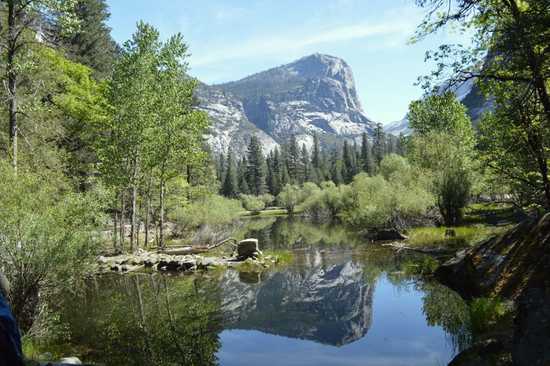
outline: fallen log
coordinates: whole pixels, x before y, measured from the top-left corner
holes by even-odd
[[[397,250],[398,253],[403,250],[415,252],[424,254],[437,255],[447,255],[456,253],[456,250],[445,248],[440,247],[434,248],[425,248],[421,247],[417,248],[407,246],[401,243],[386,243],[381,245],[385,247],[390,247]]]

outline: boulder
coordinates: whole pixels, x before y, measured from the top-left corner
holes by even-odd
[[[239,242],[237,248],[237,259],[242,261],[248,259],[257,257],[261,253],[258,246],[258,239],[246,239]]]
[[[69,365],[82,365],[82,362],[76,357],[66,357],[68,358],[64,358],[59,361],[60,364]]]

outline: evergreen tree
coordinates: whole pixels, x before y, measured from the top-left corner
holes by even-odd
[[[342,151],[343,161],[342,173],[342,177],[345,183],[350,183],[355,175],[356,174],[354,162],[354,157],[355,153],[351,150],[353,149],[349,146],[347,139],[344,143]]]
[[[247,173],[248,181],[248,185],[252,194],[259,195],[266,193],[266,165],[260,142],[257,136],[253,135],[251,138],[248,148],[248,168]]]
[[[372,154],[372,147],[370,142],[366,133],[363,133],[362,137],[361,154],[360,153],[361,170],[368,173],[370,175],[374,174],[374,165],[375,165]]]
[[[343,164],[342,160],[338,151],[338,149],[335,149],[332,159],[332,164],[330,173],[331,179],[336,185],[339,185],[344,183],[343,172]]]
[[[386,150],[386,141],[384,133],[382,123],[377,123],[374,133],[373,152],[373,157],[377,167],[382,160],[385,154]]]
[[[277,196],[280,193],[282,186],[281,184],[282,164],[278,148],[276,146],[273,152],[272,150],[271,157],[271,177],[269,183],[269,188],[270,192],[273,196]]]
[[[69,57],[78,62],[90,67],[95,71],[95,75],[102,79],[110,75],[115,60],[119,51],[118,46],[111,36],[111,30],[107,24],[110,14],[105,0],[77,0],[74,9],[75,15],[79,22],[79,26],[77,31],[68,36],[61,36],[61,42],[68,50]]]
[[[321,158],[320,151],[319,138],[317,132],[314,132],[313,139],[313,144],[312,157],[311,161],[313,169],[319,170],[321,167]]]
[[[299,182],[300,168],[300,150],[297,141],[296,136],[292,135],[290,139],[286,153],[286,163],[290,180],[293,184]]]
[[[236,168],[234,159],[233,154],[231,149],[229,149],[227,154],[225,174],[222,187],[222,194],[227,197],[233,198],[237,197],[239,193],[238,180]]]
[[[308,182],[311,181],[311,175],[312,177],[311,171],[311,167],[309,153],[307,149],[307,147],[304,142],[302,146],[301,155],[301,170],[300,183]]]
[[[250,194],[250,189],[248,183],[248,176],[247,172],[248,162],[245,156],[240,161],[238,165],[238,182],[239,192],[242,194]]]

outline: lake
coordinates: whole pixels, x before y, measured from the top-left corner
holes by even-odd
[[[259,238],[262,250],[289,250],[295,257],[291,264],[279,266],[262,273],[244,272],[232,269],[185,275],[142,274],[124,275],[104,275],[92,281],[81,291],[67,298],[59,319],[68,325],[64,347],[70,346],[71,350],[85,362],[108,365],[316,365],[445,365],[470,342],[466,305],[455,293],[433,281],[423,280],[407,271],[417,258],[401,255],[362,240],[341,227],[311,224],[299,219],[273,218],[251,220],[243,230],[243,236]]]

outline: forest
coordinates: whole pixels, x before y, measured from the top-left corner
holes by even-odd
[[[483,203],[506,204],[516,215],[538,221],[550,208],[550,6],[546,0],[416,0],[426,16],[410,42],[419,42],[443,29],[460,25],[473,30],[473,47],[445,44],[426,53],[426,62],[434,63],[433,73],[418,78],[426,96],[410,104],[408,118],[412,134],[395,136],[385,133],[380,123],[372,133],[326,145],[314,132],[312,146],[300,145],[292,134],[280,147],[267,152],[259,138],[250,138],[245,154],[211,151],[206,138],[211,127],[208,115],[199,108],[195,92],[199,82],[189,74],[190,49],[182,34],[161,35],[156,26],[138,20],[133,36],[122,45],[114,41],[107,23],[110,16],[106,0],[7,0],[0,2],[0,72],[4,87],[0,91],[0,269],[11,283],[10,304],[27,348],[53,336],[62,328],[57,321],[58,298],[92,274],[99,254],[135,253],[140,250],[163,250],[177,244],[212,244],[231,235],[230,226],[244,219],[274,215],[298,216],[307,222],[342,226],[365,237],[384,231],[406,232],[413,240],[418,228],[432,228],[424,244],[441,228],[459,231],[470,221],[472,208]],[[453,92],[453,87],[472,79],[492,105],[475,124]]]

